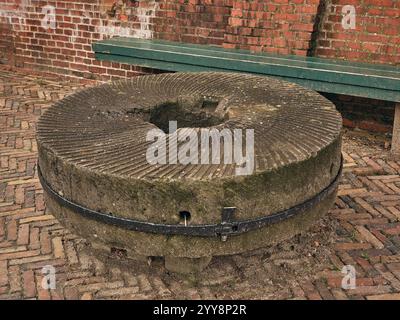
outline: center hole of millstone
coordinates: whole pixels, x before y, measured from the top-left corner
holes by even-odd
[[[191,215],[189,211],[180,211],[179,213],[180,221],[185,224],[190,221]]]
[[[215,99],[193,98],[187,97],[181,97],[176,100],[176,102],[167,102],[154,107],[151,111],[149,122],[155,125],[166,133],[170,133],[169,128],[170,121],[177,121],[177,128],[181,128],[185,127],[192,128],[202,128],[211,127],[222,123],[226,120],[223,114],[217,110],[219,100]]]

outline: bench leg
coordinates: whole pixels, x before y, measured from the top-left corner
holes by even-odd
[[[400,103],[396,103],[395,106],[395,111],[393,129],[392,139],[391,150],[392,155],[396,156],[400,156]]]

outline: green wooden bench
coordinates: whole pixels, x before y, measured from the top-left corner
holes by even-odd
[[[219,71],[242,72],[272,76],[304,86],[320,92],[342,94],[396,102],[393,130],[392,147],[392,153],[400,155],[400,68],[388,65],[359,63],[311,57],[273,55],[262,53],[252,53],[242,50],[231,50],[213,46],[200,45],[154,40],[146,40],[130,38],[115,38],[97,42],[92,45],[97,59],[132,64],[144,67],[170,71]]]

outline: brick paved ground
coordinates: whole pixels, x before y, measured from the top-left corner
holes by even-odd
[[[232,257],[215,258],[200,278],[185,278],[166,273],[160,261],[130,262],[116,254],[101,258],[93,256],[89,245],[63,228],[45,209],[42,191],[36,175],[36,145],[34,137],[35,123],[42,112],[53,102],[80,87],[81,84],[44,79],[19,72],[10,72],[0,66],[0,299],[91,299],[114,298],[143,299],[162,298],[246,298],[279,299],[400,299],[400,163],[389,159],[387,150],[388,142],[384,137],[372,137],[360,132],[345,132],[344,137],[344,147],[345,167],[338,198],[328,217],[308,232],[279,246]],[[357,289],[341,290],[342,265],[353,265],[357,273]],[[43,276],[41,272],[43,265],[53,265],[56,269],[57,290],[44,290],[41,286]]]

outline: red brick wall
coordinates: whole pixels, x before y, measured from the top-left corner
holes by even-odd
[[[15,54],[15,65],[68,75],[105,80],[115,77],[131,76],[144,70],[140,68],[112,63],[95,61],[91,48],[91,42],[111,36],[130,36],[144,38],[154,38],[187,42],[219,45],[229,48],[237,48],[280,53],[306,55],[311,38],[319,0],[273,0],[269,1],[257,0],[249,1],[227,0],[58,0],[0,0],[0,10],[1,32],[0,46],[9,47],[5,37],[14,38]],[[47,4],[56,7],[56,28],[46,30],[42,25],[42,19],[46,16],[42,11]]]
[[[15,65],[82,77],[106,79],[113,77],[125,77],[144,71],[140,68],[120,64],[95,61],[91,49],[91,42],[115,35],[162,39],[196,43],[204,43],[223,46],[227,48],[236,48],[278,53],[304,55],[309,54],[353,60],[399,64],[400,58],[400,0],[252,0],[56,0],[0,0],[0,35],[1,61],[10,61],[11,53],[15,50],[14,61]],[[356,8],[356,28],[352,30],[344,30],[341,23],[342,17],[342,6],[351,4]],[[41,24],[43,17],[42,8],[47,5],[56,6],[56,28],[45,30]]]
[[[120,10],[116,10],[114,17],[110,17],[105,11],[110,10],[115,1],[105,0],[61,0],[53,1],[31,0],[0,0],[0,47],[10,49],[10,39],[13,39],[14,51],[12,62],[15,66],[59,74],[92,79],[107,80],[116,78],[133,76],[143,72],[153,72],[135,66],[99,61],[95,60],[91,47],[91,42],[109,37],[116,34],[121,35],[129,32],[129,36],[145,36],[150,32],[140,29],[140,24],[134,16],[128,21],[127,17],[120,14]],[[54,29],[41,26],[44,17],[43,8],[48,5],[55,6],[56,24]],[[139,5],[132,0],[131,12],[138,11]],[[148,2],[140,5],[140,9],[145,8]],[[10,61],[10,59],[6,59],[2,49],[2,59]]]
[[[314,35],[315,41],[312,45],[312,53],[317,56],[331,58],[373,63],[380,63],[400,65],[400,0],[329,0],[325,1],[319,16],[319,25]],[[394,112],[394,103],[377,100],[330,94],[323,94],[334,103],[344,118],[344,125],[379,132],[391,132],[392,128]],[[353,5],[355,9],[356,24],[354,29],[344,29],[342,25],[342,8],[346,5]]]
[[[224,39],[224,35],[231,12],[232,4],[232,0],[161,0],[154,19],[153,29],[155,38],[168,40],[202,44],[222,45]]]
[[[353,60],[373,63],[400,64],[400,0],[327,0],[326,10],[322,14],[322,21],[318,35],[316,55],[323,57],[332,57],[340,59]],[[354,5],[356,12],[356,28],[345,30],[342,26],[342,8],[346,5]]]
[[[224,47],[246,49],[254,51],[262,51],[283,54],[287,54],[306,55],[309,47],[319,4],[319,0],[274,0],[270,1],[258,0],[250,1],[234,0],[231,14],[225,35]]]

